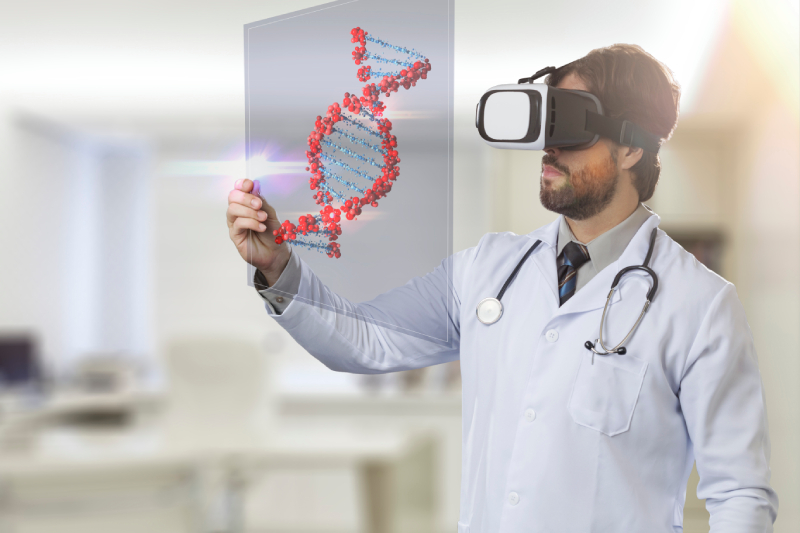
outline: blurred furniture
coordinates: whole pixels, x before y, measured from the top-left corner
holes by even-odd
[[[155,434],[138,431],[144,415],[157,413],[163,402],[163,393],[132,390],[108,393],[84,392],[77,390],[57,390],[35,402],[14,402],[13,396],[7,397],[3,415],[0,419],[0,533],[93,532],[138,533],[142,531],[188,533],[203,532],[198,480],[204,458],[184,453],[169,453]]]
[[[0,335],[0,389],[40,385],[42,377],[37,355],[34,337],[26,334]]]
[[[27,415],[38,422],[0,448],[0,533],[142,531],[157,533],[247,531],[246,505],[250,486],[261,476],[277,471],[304,471],[341,467],[353,469],[359,478],[357,500],[365,533],[395,533],[400,511],[397,484],[409,465],[429,464],[431,444],[423,432],[359,430],[351,427],[329,428],[306,424],[282,427],[271,418],[267,397],[266,374],[263,356],[253,345],[221,339],[193,339],[171,344],[168,356],[170,385],[162,416],[151,426],[118,426],[63,423],[75,419],[61,415],[91,408],[89,396],[50,406],[49,414]],[[123,398],[113,399],[97,394],[94,409],[113,409],[125,403]],[[415,493],[428,503],[425,475],[414,476],[423,487]],[[415,527],[414,532],[426,533],[428,527]],[[0,422],[0,434],[9,426]],[[422,512],[418,525],[427,520]]]
[[[64,449],[50,454],[43,452],[34,457],[17,454],[4,454],[0,460],[0,533],[87,533],[91,532],[138,533],[142,532],[197,533],[204,532],[198,472],[201,462],[196,458],[168,456],[133,451],[109,453],[108,446],[95,441],[95,446],[79,445],[74,450]]]
[[[125,392],[136,388],[142,368],[141,362],[123,352],[102,352],[85,354],[75,364],[71,374],[72,387],[81,391],[102,393]]]
[[[274,472],[305,472],[339,468],[353,469],[358,479],[356,499],[362,530],[368,533],[394,533],[401,510],[409,509],[397,497],[399,471],[409,464],[418,464],[418,457],[429,458],[432,448],[430,438],[426,432],[382,429],[378,431],[349,426],[333,427],[314,424],[284,424],[276,418],[274,411],[275,399],[269,387],[269,372],[262,352],[249,343],[228,339],[208,338],[175,340],[169,347],[167,365],[170,382],[170,397],[163,421],[171,446],[186,447],[186,440],[204,436],[203,448],[216,450],[225,473],[225,510],[219,513],[225,520],[208,519],[212,523],[224,523],[225,530],[238,533],[248,530],[247,502],[250,487],[262,477]],[[429,469],[417,478],[422,489],[417,491],[418,495],[429,494],[432,481]],[[430,515],[423,512],[417,522],[430,522]],[[415,532],[424,533],[429,529],[427,525]]]
[[[363,517],[363,530],[367,533],[395,533],[403,500],[395,488],[406,464],[420,464],[410,459],[421,456],[429,459],[431,442],[422,436],[388,432],[376,434],[343,431],[338,436],[307,431],[285,435],[270,442],[203,450],[173,449],[149,435],[56,435],[32,451],[0,454],[0,532],[5,533],[95,531],[134,532],[223,532],[238,533],[246,531],[245,503],[249,484],[266,472],[277,470],[300,470],[348,467],[358,470]],[[424,476],[414,476],[423,488],[417,495],[430,502]],[[418,524],[427,524],[413,530],[420,532],[430,531],[426,515],[415,515]]]
[[[271,472],[321,470],[344,467],[354,469],[357,474],[357,494],[360,531],[367,533],[398,533],[410,531],[417,533],[430,533],[433,529],[433,501],[434,469],[430,467],[434,459],[434,442],[429,433],[401,431],[370,431],[349,429],[318,431],[311,428],[281,432],[259,449],[233,452],[227,457],[227,494],[230,498],[231,533],[249,532],[246,508],[248,503],[248,487],[262,476]],[[317,524],[315,530],[327,530],[323,524]]]
[[[169,393],[160,427],[171,444],[196,446],[197,436],[202,434],[203,446],[238,445],[251,443],[267,434],[270,425],[269,406],[269,388],[265,357],[257,345],[233,339],[211,337],[174,340],[168,345],[165,364],[169,382]]]
[[[374,432],[390,432],[394,431],[425,435],[427,442],[396,464],[396,470],[389,477],[396,496],[395,509],[402,509],[402,516],[393,525],[399,531],[421,532],[426,531],[446,532],[453,530],[453,525],[458,519],[460,499],[461,453],[461,399],[460,390],[437,393],[376,394],[313,394],[284,393],[276,397],[275,406],[276,416],[286,425],[338,428],[353,427],[365,427]]]
[[[24,404],[24,400],[20,400],[8,395],[4,399],[3,411],[0,415],[0,420],[4,425],[13,420],[31,419],[55,421],[76,418],[117,414],[121,416],[134,416],[138,413],[157,410],[162,408],[165,398],[164,393],[159,391],[137,390],[133,389],[124,392],[102,393],[89,393],[78,391],[55,391],[50,394],[42,396],[34,403]]]
[[[723,267],[725,250],[725,237],[722,231],[714,229],[702,229],[690,231],[681,228],[673,229],[667,226],[665,230],[673,239],[705,266],[720,275],[725,274]]]
[[[85,428],[91,431],[100,428],[107,429],[128,429],[157,414],[163,403],[163,393],[152,391],[131,390],[120,393],[86,393],[75,391],[57,391],[46,396],[37,396],[35,401],[17,397],[13,394],[5,394],[2,399],[2,410],[0,414],[0,455],[5,451],[25,450],[31,447],[41,431],[56,427],[69,426],[79,430]]]

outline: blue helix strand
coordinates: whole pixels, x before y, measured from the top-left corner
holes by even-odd
[[[350,119],[349,117],[342,115],[342,121],[350,124],[354,126],[360,130],[365,132],[375,137],[382,138],[382,135],[378,132],[361,123],[361,122],[355,119]]]
[[[404,47],[392,45],[380,39],[378,39],[371,35],[367,33],[365,40],[376,43],[382,47],[391,49],[399,53],[401,53],[415,57],[419,59],[424,59],[424,56],[413,49],[410,50]]]
[[[399,69],[398,71],[386,71],[388,72],[380,71],[372,71],[370,72],[370,76],[377,79],[386,76],[393,76],[396,78],[402,77],[401,76]]]
[[[334,127],[332,131],[339,134],[340,138],[343,136],[347,138],[352,143],[361,145],[385,156],[389,153],[384,149],[377,145],[371,144],[361,139],[350,134],[343,130],[338,129]],[[369,160],[374,162],[369,164],[374,164],[378,166],[383,166],[376,163],[371,159]],[[361,160],[367,162],[366,158]],[[345,151],[349,155],[349,153]]]
[[[362,177],[363,178],[372,181],[376,179],[370,175],[366,172],[352,167],[346,163],[326,154],[322,153],[321,156],[324,159],[331,162],[331,163]],[[325,143],[334,146],[337,146],[332,143]]]
[[[411,68],[413,67],[413,63],[411,62],[393,59],[389,59],[373,54],[367,54],[364,56],[368,59],[373,59],[380,63],[394,64],[395,65]],[[385,74],[377,72],[370,71],[371,76],[385,75]],[[399,75],[399,71],[397,71],[397,75]]]
[[[323,175],[327,178],[332,178],[341,183],[347,187],[360,193],[364,194],[365,190],[359,187],[354,183],[349,181],[338,175],[323,168],[322,167],[321,171]],[[342,194],[337,192],[333,190],[330,190],[331,194],[343,201],[345,198]],[[321,187],[327,187],[327,184],[321,184]]]
[[[327,254],[330,250],[329,245],[306,240],[299,237],[294,240],[290,241],[293,246],[299,246],[304,247],[310,250],[315,250]]]

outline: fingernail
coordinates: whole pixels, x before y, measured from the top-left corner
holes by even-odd
[[[235,181],[235,188],[237,189],[241,189],[241,188],[243,181],[242,179]]]
[[[260,181],[254,180],[254,185],[252,193],[254,195],[259,195],[260,193]]]
[[[266,230],[266,226],[263,224],[259,224],[259,230],[262,231]]]
[[[255,208],[259,208],[261,203],[259,199],[254,199],[252,200],[251,201],[251,205]]]

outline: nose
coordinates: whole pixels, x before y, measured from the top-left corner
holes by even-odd
[[[549,155],[556,158],[560,155],[561,151],[561,149],[556,147],[549,147],[544,150],[548,155]]]

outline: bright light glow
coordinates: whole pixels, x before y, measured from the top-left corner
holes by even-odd
[[[798,31],[798,2],[788,0],[763,0],[757,3],[740,0],[736,0],[733,16],[733,26],[738,34],[743,38],[753,54],[763,66],[763,75],[770,80],[786,106],[794,112],[796,118],[800,113],[800,107],[797,96],[800,91],[800,81],[797,66],[800,61],[800,35]]]
[[[245,163],[244,159],[230,161],[206,161],[200,160],[172,161],[164,163],[159,169],[158,174],[164,177],[207,176],[234,176],[245,177]],[[255,158],[250,162],[252,175],[254,179],[274,175],[299,174],[307,174],[305,168],[309,163],[301,161],[268,161],[264,158]]]
[[[256,158],[250,162],[251,177],[257,178],[274,175],[297,174],[310,174],[305,169],[309,163],[305,161],[294,162],[286,161],[269,161],[265,158]]]
[[[496,2],[491,10],[481,10],[481,17],[465,18],[463,23],[459,21],[456,42],[455,98],[457,107],[462,111],[469,109],[472,113],[481,94],[493,85],[512,83],[548,65],[560,66],[587,54],[590,50],[618,43],[636,44],[664,63],[672,70],[682,87],[681,111],[683,115],[693,112],[692,105],[703,81],[703,76],[720,33],[727,21],[731,0],[675,0],[671,2],[639,2],[617,1],[611,3],[569,2],[550,2],[545,12],[537,12],[537,3],[530,3],[530,9],[511,2]],[[488,29],[493,39],[484,39]],[[530,26],[536,19],[535,30]]]

